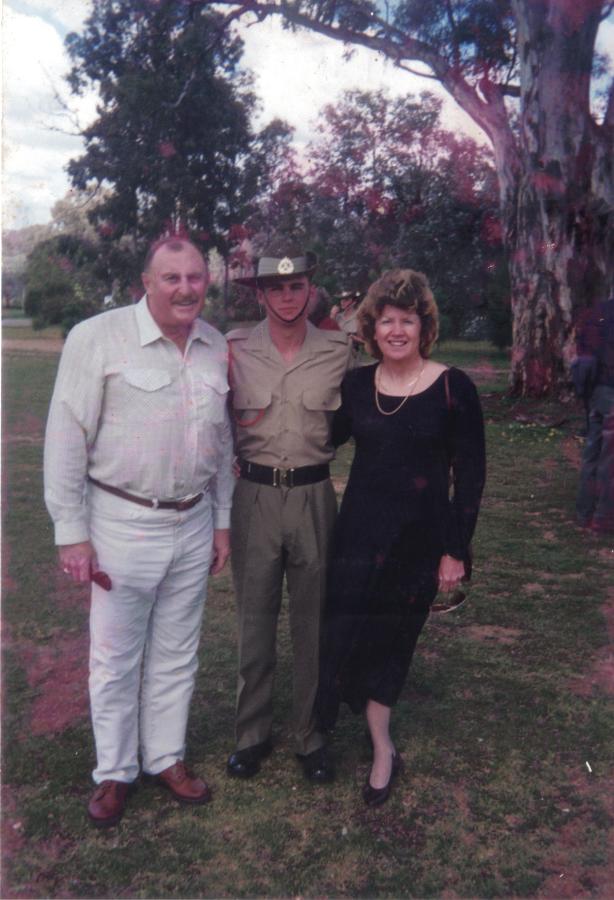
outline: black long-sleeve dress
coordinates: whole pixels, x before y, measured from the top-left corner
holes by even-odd
[[[463,372],[452,367],[441,374],[429,388],[411,397],[394,415],[382,415],[375,405],[375,365],[352,370],[342,385],[342,405],[334,420],[333,440],[338,445],[354,436],[356,451],[334,535],[323,634],[320,685],[316,707],[322,728],[332,728],[343,700],[356,712],[362,711],[369,698],[391,707],[396,703],[407,676],[413,651],[438,589],[438,567],[443,554],[467,561],[470,542],[476,523],[485,475],[484,431],[481,409],[475,386]],[[402,399],[379,394],[379,404],[385,411],[395,410]],[[453,475],[453,491],[450,497],[450,470]]]

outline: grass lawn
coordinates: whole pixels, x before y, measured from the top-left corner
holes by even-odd
[[[575,404],[512,401],[505,395],[507,357],[485,345],[449,343],[438,351],[437,358],[468,368],[482,392],[487,425],[489,479],[475,542],[475,574],[469,601],[459,612],[431,618],[419,645],[411,675],[395,715],[395,737],[407,767],[387,806],[369,810],[359,794],[370,765],[363,723],[345,712],[333,740],[339,775],[335,785],[314,787],[305,783],[295,759],[287,726],[291,693],[287,617],[281,619],[276,697],[275,751],[250,783],[228,780],[224,763],[233,746],[235,635],[232,585],[227,574],[210,582],[199,672],[188,734],[188,760],[213,784],[214,802],[201,808],[180,808],[158,789],[144,785],[132,799],[121,825],[102,834],[89,827],[85,811],[94,759],[87,704],[87,595],[57,572],[51,527],[42,500],[42,436],[58,356],[13,350],[4,354],[4,588],[3,870],[2,897],[138,898],[257,897],[507,897],[609,897],[614,891],[611,838],[614,813],[614,687],[608,646],[614,631],[614,541],[586,534],[574,526],[572,517],[582,417]],[[334,466],[335,483],[343,489],[352,449],[344,448]]]

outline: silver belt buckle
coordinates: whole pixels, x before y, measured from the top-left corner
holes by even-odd
[[[197,492],[180,499],[176,501],[178,511],[182,511],[186,509],[193,500],[198,496],[204,494],[204,490],[200,492]]]

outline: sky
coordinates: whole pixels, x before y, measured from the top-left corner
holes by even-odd
[[[71,188],[65,170],[68,160],[81,154],[84,146],[75,131],[91,122],[96,113],[96,95],[72,98],[63,79],[70,65],[64,49],[64,37],[71,31],[80,31],[89,10],[89,0],[4,0],[2,38],[3,48],[3,230],[49,222],[51,206]],[[277,116],[295,126],[298,145],[307,143],[319,110],[349,88],[370,89],[386,88],[394,96],[430,89],[444,98],[444,125],[451,130],[462,130],[481,140],[481,132],[433,80],[415,77],[399,70],[373,52],[359,47],[346,62],[343,45],[312,33],[291,33],[282,29],[279,22],[270,20],[241,30],[245,42],[244,65],[256,75],[256,91],[263,105],[256,124],[261,126]]]

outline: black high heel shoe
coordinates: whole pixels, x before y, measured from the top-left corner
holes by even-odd
[[[399,753],[395,751],[392,757],[392,765],[390,777],[386,785],[381,788],[375,788],[371,785],[368,777],[363,789],[363,799],[366,805],[371,807],[380,805],[386,802],[391,792],[392,783],[403,770],[403,760]]]

